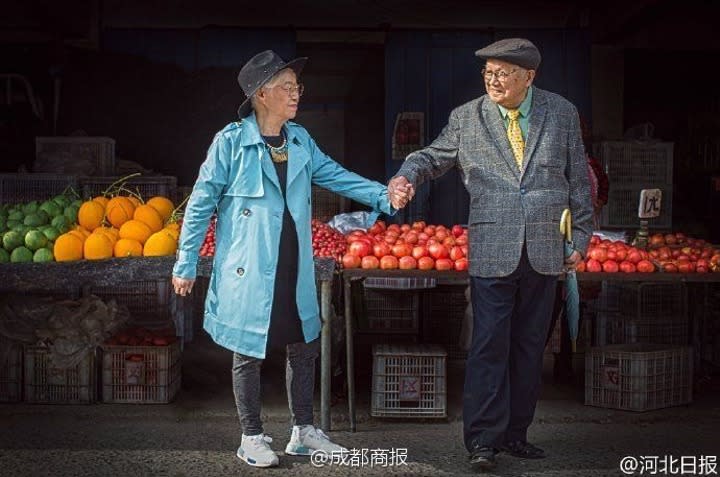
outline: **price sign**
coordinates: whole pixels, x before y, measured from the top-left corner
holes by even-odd
[[[421,401],[421,381],[419,376],[400,376],[399,385],[399,401]]]
[[[638,217],[642,219],[659,217],[661,209],[662,191],[659,189],[643,189],[640,194],[640,198],[638,212]]]

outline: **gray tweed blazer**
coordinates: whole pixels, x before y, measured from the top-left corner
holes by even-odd
[[[560,274],[563,266],[563,238],[558,228],[563,209],[569,207],[573,218],[573,237],[576,249],[585,255],[592,232],[592,211],[589,176],[577,110],[571,103],[559,95],[534,87],[522,172],[518,170],[499,109],[486,95],[462,105],[452,111],[448,123],[432,144],[409,155],[396,175],[405,177],[416,186],[427,180],[440,176],[454,166],[458,168],[463,182],[470,196],[469,225],[470,275],[482,277],[500,277],[510,275],[517,267],[525,244],[532,268],[543,274]]]

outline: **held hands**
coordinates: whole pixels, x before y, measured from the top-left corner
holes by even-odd
[[[172,283],[176,294],[183,296],[190,294],[194,284],[194,280],[186,279],[174,276],[172,278]]]
[[[392,207],[396,209],[401,209],[406,206],[409,201],[413,198],[415,192],[412,184],[403,176],[396,176],[389,181],[388,186],[388,198]]]

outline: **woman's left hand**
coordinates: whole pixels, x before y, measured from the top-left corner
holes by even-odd
[[[172,281],[175,293],[181,296],[185,296],[191,293],[195,280],[188,279],[182,278],[175,276],[173,276]]]

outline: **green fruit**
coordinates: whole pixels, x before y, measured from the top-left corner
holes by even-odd
[[[11,212],[8,215],[8,220],[11,220],[21,222],[24,220],[25,214],[21,211],[16,210]]]
[[[48,242],[48,238],[39,230],[31,230],[26,233],[24,240],[25,246],[32,251],[35,251],[46,246]]]
[[[30,214],[36,212],[38,209],[39,205],[37,201],[31,201],[23,206],[23,209],[22,209],[25,214]]]
[[[10,254],[4,248],[0,248],[0,263],[9,263],[10,261]]]
[[[27,226],[23,224],[20,224],[13,228],[13,230],[18,232],[19,233],[24,237],[27,232],[33,229],[33,227]]]
[[[11,252],[10,257],[10,261],[13,263],[25,263],[33,261],[33,252],[23,246],[21,246],[16,248]]]
[[[4,233],[2,242],[4,249],[10,252],[16,248],[22,246],[24,243],[24,235],[14,230],[12,230]]]
[[[23,224],[32,227],[38,227],[47,224],[48,218],[47,214],[39,209],[36,213],[30,214],[25,217]]]
[[[83,202],[84,201],[80,199],[76,199],[71,201],[70,205],[76,206],[79,209],[81,206]]]
[[[56,203],[61,209],[63,209],[68,205],[70,204],[70,200],[65,196],[61,194],[52,198],[52,201]]]
[[[80,207],[73,204],[71,204],[64,209],[64,216],[67,218],[70,223],[74,223],[77,222],[77,216],[79,208]]]
[[[52,201],[47,201],[40,205],[39,209],[45,212],[50,217],[54,217],[59,215],[63,213],[64,208],[62,208],[56,203]]]
[[[50,262],[54,261],[54,256],[52,251],[48,248],[41,248],[34,252],[33,258],[33,262],[39,263]]]
[[[51,225],[50,225],[40,228],[41,232],[45,235],[49,242],[50,241],[55,241],[60,234],[61,236],[61,232],[55,227]]]
[[[20,222],[15,220],[9,220],[6,222],[6,226],[8,230],[13,230],[16,226],[20,225],[24,225]]]
[[[70,229],[71,223],[69,219],[64,215],[59,215],[51,220],[51,225],[55,228],[62,233],[66,232]]]

